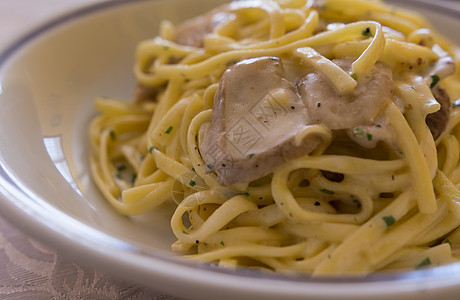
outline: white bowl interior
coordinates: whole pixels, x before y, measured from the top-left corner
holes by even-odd
[[[0,113],[1,127],[0,144],[1,159],[5,169],[22,189],[34,194],[34,198],[76,219],[89,226],[124,240],[148,247],[169,250],[172,239],[168,217],[172,207],[163,207],[152,215],[128,219],[115,212],[102,197],[90,178],[88,159],[88,124],[95,113],[93,103],[96,96],[105,96],[130,100],[135,86],[133,71],[135,47],[138,41],[155,36],[158,30],[158,21],[164,18],[177,21],[216,5],[210,1],[198,6],[190,1],[176,1],[180,11],[168,1],[147,2],[147,0],[108,8],[101,11],[81,12],[67,18],[56,20],[55,24],[37,32],[27,41],[27,45],[20,45],[3,66],[1,76],[2,92],[0,96],[1,109]]]
[[[22,215],[57,230],[56,236],[66,236],[65,228],[59,228],[59,222],[66,220],[74,227],[68,231],[101,232],[94,239],[112,238],[140,248],[147,252],[152,251],[170,256],[170,244],[175,240],[168,224],[173,207],[166,205],[147,215],[129,219],[119,214],[104,200],[91,179],[89,169],[87,129],[90,121],[95,114],[93,103],[96,96],[103,96],[130,99],[135,86],[133,71],[135,47],[138,41],[157,35],[159,20],[166,19],[176,22],[205,11],[217,5],[218,1],[205,0],[193,1],[181,0],[165,1],[120,1],[116,4],[101,4],[74,12],[67,16],[57,18],[42,26],[7,49],[0,57],[0,192],[3,196],[1,205],[5,211],[20,211]],[[419,7],[439,28],[458,28],[460,21],[454,17],[425,8]],[[460,39],[457,33],[452,30],[445,32],[451,38]]]

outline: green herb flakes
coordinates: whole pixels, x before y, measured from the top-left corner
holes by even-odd
[[[438,75],[434,74],[435,75],[431,75],[431,77],[432,81],[430,85],[430,89],[434,87],[439,82],[440,78]]]
[[[169,126],[165,132],[166,134],[170,134],[173,129],[173,126]]]
[[[190,186],[193,187],[197,184],[196,183],[194,180],[190,180],[189,183]]]
[[[415,268],[418,269],[431,265],[431,261],[429,257],[426,257],[426,258],[422,260],[419,264],[417,264]]]
[[[353,136],[358,137],[366,137],[368,141],[371,141],[373,137],[373,135],[366,130],[361,127],[356,127],[353,132]]]
[[[319,190],[322,192],[330,195],[336,194],[335,193],[335,192],[331,190],[325,188],[323,188]]]
[[[111,140],[116,140],[116,135],[115,131],[111,130],[109,133]]]
[[[385,223],[386,223],[387,227],[388,227],[392,226],[395,222],[396,221],[393,216],[389,215],[390,216],[383,216],[382,218]]]
[[[372,37],[372,34],[369,27],[366,28],[366,29],[362,31],[362,36],[368,37]]]

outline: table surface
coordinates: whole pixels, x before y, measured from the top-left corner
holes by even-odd
[[[47,246],[28,236],[0,217],[0,299],[143,299],[172,300],[177,298],[168,296],[144,287],[116,278],[75,262]],[[109,0],[0,0],[0,51],[19,36],[33,26],[71,9],[89,4]]]
[[[30,237],[0,218],[0,299],[146,299],[171,300],[175,298],[129,282],[124,281],[75,262],[54,250]],[[111,0],[0,0],[0,50],[34,24],[42,22],[67,10],[91,3]],[[449,5],[460,7],[460,0],[436,0]]]

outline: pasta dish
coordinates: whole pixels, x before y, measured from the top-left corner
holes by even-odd
[[[227,3],[201,15],[178,24],[163,20],[157,36],[138,43],[134,68],[137,84],[132,101],[107,98],[97,98],[95,104],[98,114],[90,124],[91,169],[94,180],[107,201],[120,213],[129,216],[140,215],[168,203],[176,205],[169,224],[177,240],[170,247],[190,261],[213,264],[226,268],[247,268],[312,276],[365,275],[376,272],[410,270],[441,265],[457,261],[460,253],[460,108],[460,73],[456,71],[460,56],[456,45],[444,37],[421,15],[377,1],[354,0],[243,0]]]

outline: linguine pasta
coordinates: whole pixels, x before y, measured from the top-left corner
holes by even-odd
[[[354,0],[250,0],[231,2],[179,26],[164,20],[157,37],[140,42],[137,49],[135,70],[138,86],[135,103],[101,97],[94,102],[99,113],[90,126],[92,176],[109,203],[122,214],[130,216],[142,214],[167,202],[177,204],[171,219],[171,227],[176,239],[171,249],[192,261],[210,263],[229,268],[254,268],[286,273],[306,273],[314,276],[355,274],[364,275],[379,271],[408,270],[457,262],[460,246],[460,109],[456,108],[460,93],[460,74],[454,70],[459,63],[459,53],[455,45],[443,37],[420,15],[376,1]]]

